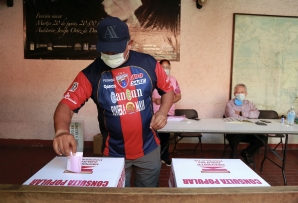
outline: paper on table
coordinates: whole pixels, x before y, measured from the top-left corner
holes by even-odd
[[[81,171],[82,166],[82,162],[83,152],[77,152],[74,157],[72,154],[72,152],[70,158],[68,159],[67,166],[67,170],[75,173],[80,173]]]
[[[232,118],[230,117],[228,118],[224,118],[224,121],[228,123],[240,123],[244,122],[253,123],[253,122],[247,119],[236,118]]]
[[[167,119],[167,121],[181,121],[185,119],[185,116],[168,116]]]

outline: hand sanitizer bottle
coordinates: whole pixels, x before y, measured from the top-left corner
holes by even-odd
[[[287,115],[287,121],[288,125],[294,125],[294,122],[296,115],[294,107],[293,106],[288,110]]]

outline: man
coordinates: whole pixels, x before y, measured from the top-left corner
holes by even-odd
[[[259,112],[252,102],[244,99],[247,95],[247,89],[245,84],[237,84],[234,88],[234,94],[235,98],[231,100],[226,104],[225,113],[225,117],[239,118],[244,119],[249,118],[253,119],[259,117]],[[265,144],[255,136],[250,134],[227,134],[226,136],[229,142],[231,149],[231,153],[230,158],[237,158],[237,147],[240,142],[246,142],[250,143],[249,146],[241,151],[241,155],[244,159],[246,163],[250,165],[254,164],[253,157],[254,153],[256,152]],[[262,139],[266,144],[268,140],[268,137],[259,133],[257,136]]]
[[[170,61],[169,61],[165,59],[159,62],[162,66],[169,78],[174,90],[174,102],[170,109],[168,113],[168,116],[174,116],[175,114],[175,103],[179,101],[181,98],[181,93],[179,85],[177,81],[174,77],[170,75],[170,70],[171,68]],[[171,166],[171,161],[169,155],[169,147],[168,142],[170,137],[170,133],[159,133],[161,149],[162,154],[161,155],[161,160],[163,164],[164,162],[167,166]],[[155,89],[152,96],[153,106],[154,112],[156,112],[159,110],[161,102],[161,98],[157,90]]]
[[[126,187],[130,186],[131,171],[134,169],[135,187],[154,187],[157,185],[161,165],[160,160],[160,151],[159,140],[157,134],[157,130],[165,126],[167,122],[167,114],[173,102],[173,89],[164,71],[160,65],[152,56],[145,54],[132,51],[128,26],[118,18],[114,17],[107,17],[99,23],[97,32],[98,34],[97,51],[101,52],[101,57],[98,58],[86,68],[79,73],[67,91],[65,92],[64,97],[57,106],[54,116],[55,131],[56,135],[53,142],[53,148],[57,154],[62,155],[70,156],[70,152],[76,153],[76,143],[74,138],[69,132],[69,127],[73,114],[77,112],[90,97],[97,104],[98,114],[98,118],[100,130],[103,137],[103,155],[107,157],[125,157]],[[162,95],[162,103],[159,111],[153,114],[151,98],[152,92],[156,87]]]

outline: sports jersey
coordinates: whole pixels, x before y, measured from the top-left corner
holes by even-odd
[[[178,83],[176,79],[172,76],[168,76],[170,81],[172,85],[174,90],[174,94],[181,94],[181,91]],[[175,114],[175,104],[173,103],[168,113],[169,116],[174,116]],[[158,111],[160,107],[161,106],[153,102],[153,106],[154,112]],[[161,98],[161,97],[158,93],[156,89],[153,92],[153,93],[152,97],[155,98]]]
[[[159,144],[159,139],[156,132],[150,128],[151,119],[154,113],[152,109],[152,93],[155,88],[162,94],[174,90],[164,71],[160,65],[152,56],[138,52],[130,51],[128,60],[118,68],[112,69],[105,64],[99,57],[86,68],[79,73],[68,90],[64,93],[64,97],[61,102],[67,104],[72,111],[77,112],[89,98],[92,98],[96,105],[98,110],[98,118],[100,130],[104,139],[103,154],[112,157],[124,157],[127,159],[137,159],[147,154],[156,149]]]

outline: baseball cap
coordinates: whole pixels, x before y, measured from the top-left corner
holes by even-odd
[[[98,37],[97,46],[97,51],[100,52],[110,52],[121,53],[125,51],[129,38],[130,40],[129,30],[127,24],[116,17],[107,17],[100,21],[98,25],[97,30]]]

